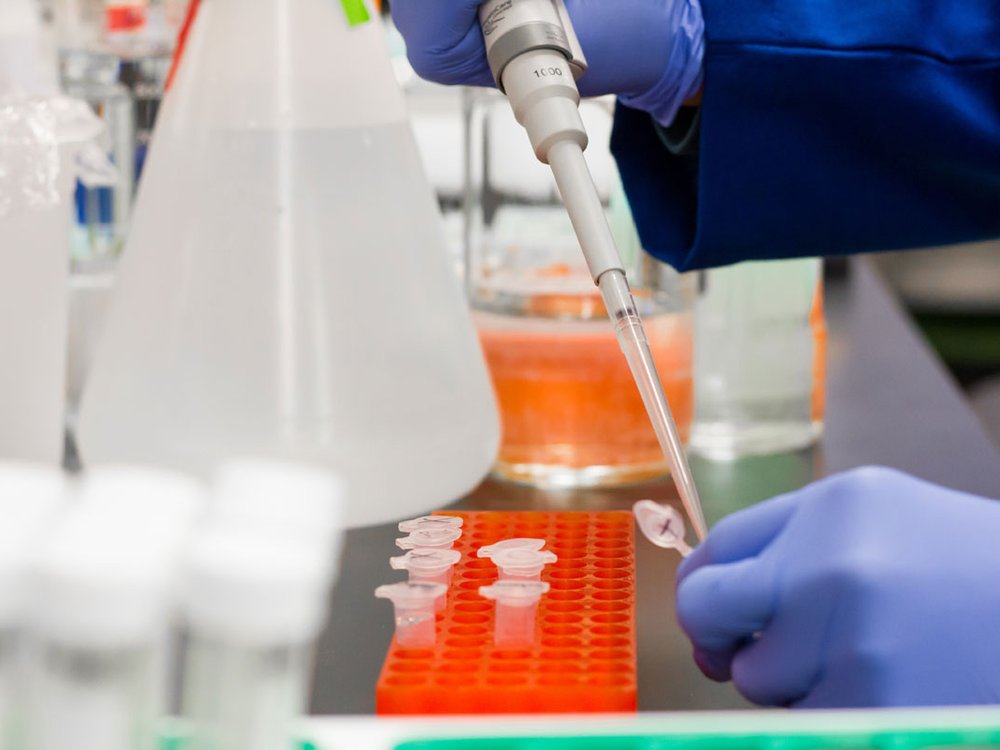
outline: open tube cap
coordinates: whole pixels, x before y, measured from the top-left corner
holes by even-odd
[[[134,533],[153,541],[160,540],[168,546],[176,545],[182,536],[205,514],[208,503],[207,488],[200,482],[184,474],[156,468],[123,464],[99,466],[85,474],[80,486],[79,501],[87,513],[119,518],[129,524],[129,533]]]
[[[492,555],[492,562],[499,568],[501,579],[512,578],[529,578],[539,576],[546,565],[556,562],[558,558],[553,552],[545,550],[537,550],[521,547],[515,547],[500,550]]]
[[[419,574],[431,576],[443,574],[460,561],[462,555],[459,551],[451,549],[411,549],[401,556],[390,558],[390,566],[396,570],[406,570],[413,574]]]
[[[414,519],[403,521],[398,524],[398,528],[400,532],[408,533],[419,530],[437,528],[462,528],[464,522],[462,518],[455,516],[429,515]]]
[[[163,548],[130,534],[130,523],[106,515],[92,513],[80,508],[63,521],[42,548],[29,595],[31,624],[39,637],[73,647],[102,650],[141,646],[152,642],[168,619],[174,559]]]
[[[676,549],[683,557],[687,557],[693,549],[685,542],[686,527],[683,518],[679,512],[671,506],[658,503],[652,500],[642,500],[635,503],[633,507],[633,513],[640,530],[645,537],[656,546],[669,549]]]
[[[433,549],[450,549],[454,543],[462,536],[461,529],[445,526],[432,528],[421,528],[411,532],[405,537],[396,539],[396,545],[400,548],[405,550],[426,548]]]
[[[477,552],[477,557],[491,559],[497,554],[505,550],[514,549],[524,549],[534,551],[542,550],[546,543],[545,539],[528,538],[512,538],[510,539],[502,540],[491,545],[480,547]]]

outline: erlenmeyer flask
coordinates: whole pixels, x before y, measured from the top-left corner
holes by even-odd
[[[350,26],[336,0],[203,0],[153,141],[110,313],[82,403],[79,442],[85,464],[118,461],[147,462],[203,474],[232,456],[280,458],[324,464],[348,480],[347,520],[354,526],[414,515],[455,499],[485,475],[496,453],[498,429],[494,400],[462,291],[446,256],[444,237],[377,23]]]

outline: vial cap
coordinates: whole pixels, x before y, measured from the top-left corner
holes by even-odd
[[[390,565],[393,569],[426,572],[426,573],[443,572],[452,567],[460,561],[461,555],[460,551],[449,549],[431,549],[411,549],[402,556],[390,558]]]
[[[327,592],[331,581],[327,558],[315,546],[239,529],[206,529],[193,541],[184,562],[181,586],[182,614],[192,630],[226,641],[262,647],[306,643],[318,635],[326,614]]]
[[[543,539],[529,538],[512,538],[510,539],[502,540],[490,545],[479,548],[476,555],[480,558],[491,558],[496,554],[505,550],[514,549],[541,550],[547,542]]]
[[[398,523],[398,530],[405,533],[427,528],[447,527],[454,528],[462,528],[464,522],[462,518],[456,516],[428,515]]]
[[[494,553],[491,559],[497,567],[506,572],[518,572],[522,571],[531,572],[542,569],[546,565],[556,562],[558,558],[552,551],[542,550],[535,550],[528,548],[507,548]]]
[[[396,545],[400,548],[405,550],[421,548],[450,548],[454,542],[460,538],[462,534],[460,529],[449,527],[423,528],[410,532],[408,536],[396,539]]]

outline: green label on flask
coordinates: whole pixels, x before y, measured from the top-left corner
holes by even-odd
[[[368,22],[370,18],[368,11],[363,0],[340,0],[350,26],[354,26]]]

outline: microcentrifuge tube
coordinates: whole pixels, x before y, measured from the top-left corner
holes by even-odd
[[[461,552],[451,549],[411,549],[401,556],[390,558],[390,566],[397,570],[407,570],[409,574],[409,581],[413,583],[437,583],[449,585],[453,568],[461,558]]]
[[[554,553],[546,550],[536,550],[520,547],[522,548],[506,548],[494,553],[491,557],[492,561],[498,568],[500,580],[535,581],[540,580],[541,573],[546,565],[556,562],[558,558]]]
[[[478,548],[477,557],[482,558],[491,558],[496,554],[504,550],[511,549],[524,549],[537,551],[542,549],[546,543],[545,539],[527,538],[513,538],[500,541],[490,545]]]
[[[406,533],[427,528],[453,528],[460,529],[463,525],[463,518],[456,516],[430,515],[409,520],[403,521],[398,524],[399,531]]]
[[[450,549],[456,540],[461,537],[461,529],[445,526],[438,528],[423,528],[410,532],[408,536],[396,539],[396,545],[403,550],[415,549]]]
[[[641,532],[650,542],[659,547],[676,549],[683,558],[691,554],[692,549],[685,541],[686,528],[683,518],[677,510],[670,506],[661,504],[651,500],[643,500],[634,504],[633,512]]]
[[[537,606],[542,595],[548,592],[550,587],[548,583],[537,581],[518,581],[506,580],[478,588],[480,595],[496,601],[494,644],[499,647],[531,645],[535,639]]]
[[[430,647],[434,645],[436,636],[435,623],[435,603],[448,589],[443,583],[419,583],[405,582],[379,586],[375,591],[376,598],[387,599],[391,601],[394,607],[395,625],[395,635],[398,645],[405,647]]]

